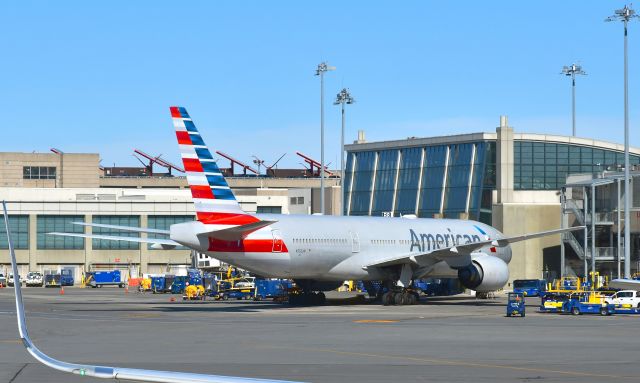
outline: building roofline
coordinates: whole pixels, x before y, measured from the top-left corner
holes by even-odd
[[[472,133],[456,135],[419,138],[412,137],[407,139],[357,143],[345,145],[345,150],[352,152],[357,151],[365,151],[379,149],[389,149],[409,147],[429,146],[447,144],[456,144],[481,141],[495,141],[497,138],[497,133],[485,133]],[[531,141],[570,144],[581,146],[585,146],[622,152],[624,151],[624,145],[600,140],[569,136],[547,134],[527,133],[514,133],[513,139],[520,141],[524,140]],[[630,153],[640,156],[640,148],[630,147]]]

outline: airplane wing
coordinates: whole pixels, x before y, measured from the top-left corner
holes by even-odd
[[[614,279],[609,282],[608,287],[615,288],[613,289],[629,290],[633,290],[640,291],[640,280],[626,279]]]
[[[106,228],[123,231],[128,231],[146,233],[160,234],[169,235],[171,231],[166,230],[146,228],[125,226],[114,225],[104,224],[88,223],[82,222],[70,222],[73,224],[77,225],[95,227]]]
[[[418,264],[421,257],[433,257],[439,260],[443,260],[467,256],[479,249],[486,246],[503,247],[509,244],[530,239],[572,231],[579,230],[583,230],[585,226],[578,226],[576,227],[558,229],[516,236],[470,243],[466,244],[441,248],[426,252],[413,252],[383,259],[367,265],[364,267],[384,267],[409,263]]]
[[[48,235],[52,235],[72,237],[77,237],[106,240],[123,241],[143,243],[147,243],[156,244],[164,246],[179,246],[179,244],[169,239],[153,238],[127,237],[116,236],[96,234],[71,233],[53,232],[49,232]]]
[[[73,363],[57,360],[42,352],[35,346],[28,333],[25,313],[20,283],[15,283],[14,286],[17,318],[19,334],[23,344],[29,353],[39,362],[50,368],[60,371],[77,375],[108,379],[144,382],[179,383],[183,382],[194,383],[288,383],[284,381],[247,378],[168,371],[164,371],[114,367]],[[4,217],[12,269],[14,275],[19,275],[8,220],[6,201],[3,201]]]

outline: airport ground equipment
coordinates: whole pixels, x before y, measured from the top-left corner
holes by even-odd
[[[605,316],[615,313],[614,305],[608,305],[605,301],[603,296],[596,292],[582,292],[580,293],[572,294],[564,303],[562,309],[563,313],[570,313],[574,315],[589,314],[599,314]]]
[[[188,285],[185,289],[185,293],[183,296],[183,300],[204,300],[205,296],[205,290],[203,286],[201,285]]]
[[[292,282],[288,280],[282,279],[255,279],[255,291],[254,300],[258,301],[266,299],[283,300],[287,298],[289,289],[292,287]]]
[[[46,273],[44,277],[44,287],[61,287],[61,275],[57,273]]]
[[[3,273],[0,273],[0,287],[2,287],[6,286],[6,278]]]
[[[609,304],[623,306],[631,307],[640,309],[640,292],[633,290],[622,290],[617,292],[610,296],[605,297],[605,301]]]
[[[39,272],[29,272],[27,275],[25,285],[28,287],[32,286],[41,287],[43,286],[43,275]]]
[[[569,299],[569,293],[563,292],[554,292],[546,291],[541,297],[540,312],[561,313],[565,302]]]
[[[73,286],[74,282],[73,269],[68,268],[64,268],[61,270],[60,285],[63,286]]]
[[[164,276],[155,276],[151,277],[151,290],[155,293],[164,293],[168,291],[169,291],[166,284],[166,277]]]
[[[120,381],[125,380],[144,382],[169,383],[187,382],[192,383],[287,383],[283,381],[214,375],[209,375],[181,372],[150,370],[71,363],[55,359],[44,353],[35,346],[28,333],[25,313],[20,283],[14,286],[17,319],[19,333],[22,343],[29,353],[39,362],[50,368],[63,372],[84,376],[107,379],[112,379]],[[4,219],[6,229],[9,252],[13,273],[17,276],[18,272],[16,259],[9,227],[6,201],[3,201]]]
[[[183,294],[188,282],[188,276],[175,276],[172,281],[171,285],[170,286],[170,292],[173,294]]]
[[[112,270],[108,271],[96,271],[87,273],[88,275],[87,280],[88,280],[87,284],[93,288],[100,288],[104,286],[117,286],[123,288],[125,284],[121,277],[121,273],[120,270]]]
[[[525,280],[513,280],[513,292],[525,294],[523,295],[527,296],[539,296],[546,291],[546,287],[547,283],[545,280],[533,279],[529,279]]]
[[[525,317],[525,313],[526,309],[525,304],[525,294],[520,292],[508,292],[508,297],[506,309],[506,316],[509,317],[517,315],[521,317]]]

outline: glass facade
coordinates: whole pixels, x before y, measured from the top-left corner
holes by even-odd
[[[37,215],[37,249],[84,249],[84,238],[78,237],[68,237],[49,235],[45,234],[51,232],[84,233],[84,226],[71,224],[71,222],[84,222],[84,216],[80,215]]]
[[[385,150],[378,153],[377,167],[375,174],[375,180],[371,213],[374,216],[379,216],[386,212],[391,212],[393,209],[393,203],[398,162],[399,150]]]
[[[11,215],[8,222],[14,249],[29,249],[29,216],[25,215]],[[6,232],[4,229],[0,231],[0,249],[8,249],[8,244]]]
[[[97,215],[92,217],[93,223],[100,224],[135,227],[140,227],[140,216],[113,216]],[[96,250],[137,250],[140,248],[140,244],[136,242],[92,239],[92,248]],[[139,233],[117,230],[109,228],[93,227],[91,232],[95,234],[124,237],[139,237]]]
[[[607,169],[614,170],[620,165],[624,165],[624,154],[620,152],[583,146],[555,143],[528,141],[514,141],[514,190],[558,190],[564,185],[568,174],[583,173],[592,173],[602,171]],[[630,155],[630,165],[640,164],[640,156]]]
[[[391,211],[395,217],[405,214],[416,214],[420,217],[432,217],[437,214],[458,219],[461,213],[469,213],[470,219],[482,219],[489,223],[491,218],[491,191],[495,186],[495,142],[481,142],[419,147],[411,147],[373,151],[353,152],[348,154],[345,178],[345,214],[381,216]],[[488,205],[484,203],[487,188],[489,197]]]
[[[159,215],[155,216],[148,216],[147,221],[147,227],[151,229],[169,230],[171,225],[184,222],[188,222],[196,220],[194,216],[170,216]],[[158,234],[148,233],[147,236],[149,238],[158,238],[165,239],[169,236]],[[187,249],[186,247],[182,246],[178,246],[174,249],[180,250]],[[148,249],[152,249],[152,244],[148,244]]]
[[[459,218],[466,212],[469,218],[491,224],[492,194],[496,187],[496,142],[492,140],[424,146],[349,152],[345,177],[345,214],[380,216],[391,211],[395,217],[405,214],[416,214],[420,217],[432,217]],[[605,170],[614,170],[624,163],[623,152],[572,144],[526,140],[514,140],[514,190],[558,190],[564,185],[568,174],[597,172]],[[630,155],[631,165],[640,165],[640,155]]]

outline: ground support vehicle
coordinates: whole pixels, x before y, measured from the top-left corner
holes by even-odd
[[[39,272],[29,272],[27,275],[26,279],[25,284],[27,287],[42,287],[43,285],[43,277],[41,273]]]
[[[165,293],[171,290],[167,287],[166,282],[167,280],[165,276],[153,276],[155,277],[151,277],[151,290],[155,293]]]
[[[14,277],[13,273],[9,273],[9,275],[7,281],[7,285],[11,287],[14,286]],[[17,278],[19,282],[19,283],[23,282],[19,274]]]
[[[73,269],[63,269],[62,268],[60,276],[61,274],[60,282],[61,286],[73,286],[74,284]]]
[[[562,312],[563,305],[569,298],[569,294],[561,292],[545,292],[541,297],[541,302],[539,311],[542,312],[558,313]]]
[[[539,296],[546,291],[546,280],[530,279],[528,280],[514,280],[513,285],[513,293],[521,293],[527,296]]]
[[[272,299],[280,301],[286,300],[288,296],[288,291],[292,286],[292,282],[288,280],[280,279],[256,279],[255,282],[255,291],[253,299],[257,301],[267,299]]]
[[[603,296],[595,292],[585,292],[571,295],[568,300],[564,302],[562,310],[565,313],[570,313],[574,315],[589,314],[599,314],[604,316],[613,314],[615,311],[614,306],[606,303]]]
[[[172,294],[183,294],[186,287],[187,286],[188,278],[187,276],[175,276],[173,279],[169,289]]]
[[[626,305],[622,304],[622,305],[618,304],[610,305],[610,307],[612,307],[614,315],[615,314],[640,314],[640,308],[634,307],[629,306],[631,305]]]
[[[56,273],[49,273],[44,276],[44,287],[61,287],[60,278],[61,280],[61,275]]]
[[[183,296],[183,300],[204,300],[205,296],[205,290],[203,286],[201,285],[190,285],[185,287],[185,293]]]
[[[609,304],[616,305],[624,305],[629,307],[640,308],[640,292],[632,290],[621,290],[610,296],[605,297],[605,301]]]
[[[87,284],[93,288],[100,288],[104,286],[117,286],[124,289],[125,284],[121,277],[121,274],[120,270],[112,270],[110,271],[97,271],[86,274],[88,275],[86,284]]]
[[[509,317],[517,315],[521,317],[525,317],[525,313],[526,309],[525,304],[525,297],[524,293],[510,292],[508,295],[508,299],[506,309],[506,316]]]

